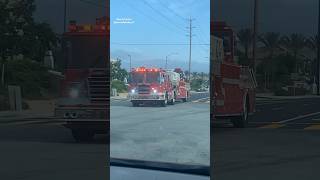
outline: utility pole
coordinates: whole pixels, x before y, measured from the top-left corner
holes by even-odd
[[[192,27],[192,21],[195,19],[190,18],[189,21],[189,29],[188,27],[189,31],[189,62],[188,73],[189,71],[188,77],[188,79],[190,82],[191,68],[192,52],[192,38],[193,34],[192,33],[192,29],[195,27]]]
[[[66,23],[67,19],[67,0],[64,0],[64,28],[63,32],[66,32],[66,25],[67,21]]]
[[[317,73],[316,77],[317,81],[317,94],[319,97],[320,93],[320,86],[319,88],[320,84],[320,0],[318,2],[318,12],[319,10],[318,15],[318,31],[316,39],[317,43]]]
[[[257,47],[258,31],[258,13],[259,3],[258,5],[259,0],[254,0],[254,17],[253,38],[253,48],[252,57],[251,68],[252,68],[255,73],[256,71],[256,53]]]

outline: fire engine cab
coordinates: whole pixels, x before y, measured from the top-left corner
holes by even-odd
[[[248,67],[241,66],[237,64],[235,56],[235,50],[236,38],[235,33],[230,26],[229,26],[224,22],[213,22],[211,25],[211,42],[212,46],[211,51],[211,56],[212,76],[213,86],[212,93],[214,100],[212,104],[214,110],[213,113],[214,120],[225,119],[230,119],[235,127],[242,128],[247,126],[249,117],[255,110],[255,88],[257,86],[253,70]]]
[[[190,95],[189,90],[189,84],[185,80],[183,72],[181,69],[177,68],[173,70],[167,70],[156,68],[152,68],[138,67],[140,68],[135,68],[130,72],[128,93],[128,97],[132,103],[133,106],[137,106],[148,103],[157,104],[162,106],[166,106],[167,104],[174,105],[177,100],[187,101]]]
[[[65,122],[65,126],[73,131],[72,133],[75,139],[79,141],[88,141],[92,139],[96,133],[107,133],[109,128],[109,115],[108,111],[109,100],[108,96],[109,88],[109,72],[108,63],[109,55],[108,51],[109,37],[108,33],[109,31],[107,18],[98,18],[95,25],[79,25],[74,21],[70,22],[69,31],[63,34],[63,39],[62,43],[63,49],[63,62],[65,63],[64,70],[64,77],[61,82],[60,93],[60,97],[56,103],[55,110],[55,117]]]

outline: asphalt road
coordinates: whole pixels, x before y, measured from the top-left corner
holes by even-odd
[[[108,149],[106,136],[98,136],[95,141],[89,144],[80,143],[76,143],[73,139],[70,131],[62,126],[61,123],[49,123],[42,119],[30,119],[30,121],[20,120],[18,119],[11,123],[0,123],[0,147],[1,151],[0,156],[0,179],[7,180],[13,180],[17,179],[26,180],[68,180],[75,179],[80,180],[97,179],[107,179],[108,173],[106,166]]]
[[[236,177],[243,180],[297,179],[319,180],[320,176],[319,168],[320,164],[320,115],[319,111],[320,99],[313,99],[308,98],[293,100],[262,100],[258,101],[256,114],[252,118],[248,129],[234,129],[229,122],[220,122],[215,124],[211,135],[214,145],[210,150],[214,160],[214,179],[232,180]],[[173,106],[162,107],[131,107],[130,103],[122,101],[112,102],[111,137],[111,156],[120,156],[125,158],[124,153],[130,158],[159,160],[182,163],[207,163],[209,153],[209,136],[208,132],[209,104],[208,98],[198,97],[187,103],[178,103]],[[72,137],[70,131],[57,122],[51,122],[46,119],[32,119],[28,121],[16,119],[16,121],[0,123],[0,175],[1,179],[24,179],[28,180],[57,179],[99,179],[108,177],[106,165],[108,149],[106,136],[98,136],[95,141],[89,144],[75,142]]]
[[[11,116],[10,121],[0,121],[0,179],[9,180],[21,179],[26,180],[68,180],[73,179],[82,180],[109,179],[107,164],[109,155],[109,146],[107,143],[109,137],[104,135],[96,136],[95,141],[91,143],[81,143],[75,142],[69,130],[65,128],[61,122],[56,122],[50,118],[44,119],[15,119]],[[195,104],[205,102],[209,100],[208,98],[203,98],[209,95],[197,94],[191,99],[198,102],[188,102]],[[130,104],[127,102],[111,102],[118,104]],[[205,132],[210,132],[207,128]],[[186,104],[181,104],[180,106],[184,106]],[[177,107],[179,107],[179,103],[177,103]]]
[[[306,99],[286,100],[266,100],[258,102],[256,114],[251,119],[249,128],[245,129],[234,129],[229,122],[219,122],[213,124],[214,128],[211,134],[214,146],[211,149],[214,161],[214,179],[230,180],[235,178],[246,180],[259,180],[282,179],[299,180],[303,179],[314,180],[320,179],[320,174],[319,170],[320,162],[320,108],[320,99],[304,98]]]
[[[142,160],[160,162],[167,162],[187,164],[192,164],[209,165],[210,150],[210,124],[209,117],[210,119],[209,93],[194,93],[191,97],[190,101],[185,103],[178,102],[174,105],[169,105],[166,107],[149,106],[141,107],[133,107],[128,100],[111,102],[111,114],[110,125],[111,129],[110,138],[110,153],[113,158],[137,159]]]

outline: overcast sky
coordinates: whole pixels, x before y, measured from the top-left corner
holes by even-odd
[[[260,0],[260,26],[263,31],[275,31],[285,33],[297,32],[309,34],[312,34],[316,32],[317,26],[318,0]],[[222,19],[235,26],[238,28],[251,26],[252,22],[253,8],[253,0],[214,0],[214,10],[215,18]],[[61,31],[63,27],[63,4],[64,0],[36,0],[37,10],[35,16],[37,20],[46,21],[52,25],[56,31]],[[98,7],[82,2],[79,0],[68,0],[68,19],[79,19],[79,21],[89,22],[97,16],[103,16],[105,12],[104,7]],[[105,5],[106,0],[85,0]],[[199,13],[203,13],[200,10]]]
[[[75,20],[81,23],[95,23],[95,18],[105,16],[106,12],[106,0],[67,0],[67,23],[70,20]],[[36,12],[34,16],[37,21],[44,21],[52,25],[54,30],[59,33],[63,32],[64,7],[64,0],[35,0],[36,8]]]
[[[130,0],[111,0],[111,53],[111,57],[115,59],[119,57],[122,61],[125,68],[129,69],[129,53],[132,58],[132,67],[137,67],[141,66],[152,67],[165,68],[166,57],[168,54],[168,68],[174,68],[178,67],[186,70],[188,69],[189,53],[189,32],[187,28],[189,24],[187,20],[190,17],[194,19],[193,25],[193,43],[191,72],[209,72],[209,68],[210,28],[210,0],[199,0],[196,2],[192,0]],[[116,22],[123,18],[131,19],[132,23],[125,24]]]
[[[259,9],[259,31],[262,32],[272,31],[286,34],[291,33],[302,33],[308,35],[314,34],[317,30],[318,0],[259,0],[260,4]],[[203,34],[202,41],[198,41],[199,36],[195,38],[195,42],[205,42],[209,41],[206,23],[207,19],[201,17],[206,17],[209,11],[209,7],[200,4],[208,4],[207,0],[146,0],[149,3],[174,21],[179,23],[181,29],[184,22],[178,19],[174,14],[167,12],[165,8],[158,4],[161,1],[165,4],[167,3],[172,10],[176,13],[186,17],[190,15],[186,10],[190,10],[193,17],[197,17],[195,26],[201,27],[200,33],[196,27],[196,34]],[[214,0],[214,10],[213,12],[215,20],[223,20],[237,29],[252,27],[253,19],[253,4],[254,0]],[[106,11],[106,0],[68,0],[68,11],[67,20],[76,20],[82,23],[90,23],[94,22],[96,17],[101,17],[105,15]],[[111,12],[116,15],[112,18],[123,17],[129,15],[141,25],[142,20],[148,26],[157,27],[157,23],[150,22],[150,18],[142,15],[148,13],[159,21],[164,25],[166,20],[162,18],[159,14],[135,0],[113,0],[114,7],[111,6]],[[61,33],[63,30],[63,9],[64,0],[36,0],[37,10],[35,14],[36,20],[50,23],[56,32]],[[196,60],[196,71],[207,71],[208,68],[205,63],[206,51],[208,52],[208,48],[202,47],[195,52]],[[133,56],[142,57],[141,52],[147,52],[143,50],[136,50],[118,46],[112,46],[113,50],[110,54],[116,57],[122,56],[124,59],[129,50]],[[150,56],[151,52],[149,47],[147,57],[163,64],[163,60],[167,54],[172,53],[169,49],[162,51],[158,51],[154,50],[154,56]],[[126,42],[120,38],[121,34],[111,30],[111,39],[123,42]],[[181,62],[185,62],[187,57],[185,48],[179,56],[172,56],[171,58],[177,57]],[[180,39],[171,39],[177,41],[184,41],[185,36],[181,36]],[[164,33],[159,37],[156,32],[154,38],[165,37]],[[135,6],[129,7],[128,2]],[[116,40],[112,37],[114,33]],[[112,24],[114,19],[110,19]],[[140,9],[141,13],[136,11]],[[121,28],[116,29],[121,31]],[[162,31],[159,27],[159,32]],[[173,5],[178,4],[178,6]]]
[[[260,3],[259,8],[259,20],[260,30],[264,32],[269,31],[284,33],[295,33],[314,34],[317,30],[318,4],[318,0],[259,0]],[[214,19],[225,20],[230,24],[237,28],[243,28],[252,26],[253,18],[253,14],[254,0],[214,0]]]

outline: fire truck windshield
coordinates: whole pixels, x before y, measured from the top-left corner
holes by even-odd
[[[160,81],[160,73],[158,72],[147,72],[146,75],[146,82],[149,83],[159,83]]]
[[[103,36],[98,36],[90,35],[86,36],[82,35],[74,36],[76,35],[66,35],[64,38],[64,42],[65,50],[64,54],[65,64],[66,68],[77,69],[99,68],[103,68],[106,67],[107,57],[105,51],[106,46],[105,39]]]
[[[132,72],[131,74],[131,78],[129,79],[130,83],[159,83],[160,81],[160,73],[158,72]]]
[[[143,83],[144,81],[144,77],[145,73],[143,72],[132,72],[129,80],[130,83]]]

